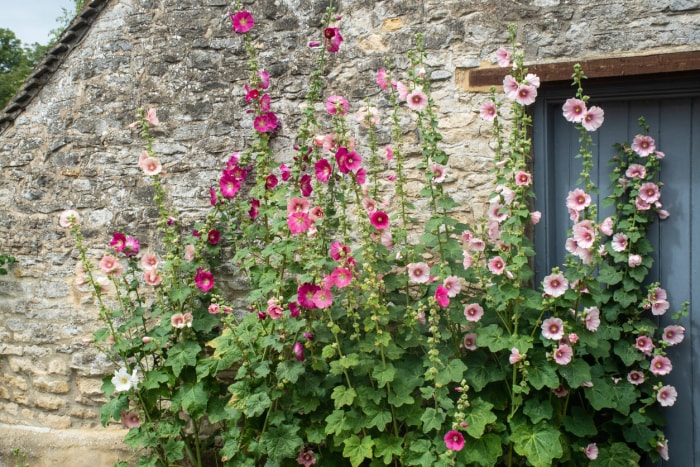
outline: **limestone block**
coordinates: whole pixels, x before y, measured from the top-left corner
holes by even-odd
[[[65,406],[65,401],[59,397],[53,396],[42,396],[35,397],[35,405],[40,408],[45,410],[54,411],[59,409]]]
[[[69,381],[64,380],[60,380],[50,379],[42,377],[37,379],[33,380],[33,387],[40,392],[58,394],[64,394],[70,392]]]

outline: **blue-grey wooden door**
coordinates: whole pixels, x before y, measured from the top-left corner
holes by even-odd
[[[637,81],[626,80],[611,84],[584,83],[586,93],[592,96],[591,105],[601,106],[605,112],[605,123],[593,136],[597,178],[602,197],[607,194],[609,167],[606,163],[614,153],[613,143],[631,141],[640,131],[637,117],[644,116],[659,149],[665,153],[660,176],[663,184],[661,200],[671,217],[654,225],[651,237],[656,250],[653,275],[661,280],[675,311],[683,301],[691,301],[690,314],[680,322],[686,327],[685,342],[669,351],[674,367],[666,382],[675,386],[679,394],[675,406],[664,409],[667,421],[666,434],[669,440],[670,460],[658,465],[683,467],[700,465],[700,197],[700,77],[696,75],[673,80]],[[534,173],[537,208],[543,213],[542,222],[535,228],[535,245],[538,253],[535,266],[538,280],[548,273],[552,266],[561,264],[565,253],[564,242],[571,224],[564,200],[579,178],[581,162],[573,157],[578,153],[578,133],[562,116],[562,104],[566,98],[573,97],[575,90],[569,86],[542,90],[534,111]],[[662,324],[670,320],[670,312],[661,318]]]

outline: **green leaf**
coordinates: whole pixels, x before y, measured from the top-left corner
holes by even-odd
[[[435,408],[427,407],[424,411],[422,417],[421,415],[421,420],[423,424],[423,432],[428,433],[432,430],[439,430],[444,422],[447,414],[443,411],[438,412]]]
[[[404,451],[403,442],[401,438],[387,434],[381,437],[375,439],[375,458],[382,458],[385,465],[390,465],[394,456],[398,457],[402,455]]]
[[[494,323],[483,328],[479,331],[476,343],[478,347],[488,347],[491,352],[498,352],[498,351],[511,348],[511,342],[508,335],[503,336],[503,329]]]
[[[347,412],[340,409],[336,409],[329,415],[325,419],[326,424],[325,431],[326,434],[332,434],[339,435],[350,428],[350,423],[347,416]]]
[[[187,410],[188,413],[195,419],[200,418],[206,411],[209,396],[207,391],[204,386],[204,383],[200,381],[196,383],[186,383],[181,386],[174,395],[172,400],[173,408],[176,412],[181,407]]]
[[[383,387],[394,380],[396,374],[396,370],[392,363],[388,363],[385,368],[377,367],[372,371],[372,375],[378,383],[378,387]]]
[[[170,297],[173,302],[175,302],[181,306],[192,293],[192,289],[186,286],[181,286],[179,287],[174,287],[170,288],[168,292]]]
[[[551,367],[549,363],[543,361],[542,364],[530,366],[527,375],[527,379],[534,388],[539,390],[544,387],[555,388],[560,385],[555,369]]]
[[[168,357],[165,363],[166,366],[172,367],[175,376],[179,376],[182,370],[186,366],[196,366],[197,360],[197,356],[201,350],[201,348],[196,342],[190,341],[176,343],[171,349],[168,350]]]
[[[427,440],[422,439],[408,442],[409,450],[406,456],[406,465],[426,467],[434,467],[436,464],[436,458],[433,452],[431,443]]]
[[[581,438],[589,437],[592,438],[597,434],[597,429],[593,417],[592,412],[586,410],[581,407],[573,407],[571,411],[571,415],[566,415],[563,420],[564,428],[569,432]]]
[[[587,362],[581,359],[576,359],[567,365],[561,366],[558,369],[559,374],[565,379],[569,386],[569,387],[576,388],[580,387],[583,382],[591,381],[590,365]]]
[[[184,458],[185,444],[183,440],[173,439],[169,439],[162,447],[168,461],[172,462],[180,460]]]
[[[482,353],[471,352],[465,359],[468,369],[465,376],[468,383],[475,391],[479,392],[491,382],[501,381],[505,376],[504,370],[493,360],[489,359]]]
[[[331,396],[331,399],[334,400],[334,405],[336,409],[338,409],[346,405],[352,405],[352,404],[357,394],[354,388],[348,388],[344,385],[340,385],[335,387]]]
[[[439,372],[436,378],[436,383],[444,386],[452,382],[458,382],[462,380],[467,369],[467,366],[459,359],[453,359],[443,368]]]
[[[607,380],[604,378],[599,378],[594,381],[593,387],[586,387],[584,390],[585,395],[595,410],[601,410],[605,408],[612,408],[625,415],[629,415],[630,406],[636,401],[636,397],[634,387],[626,381],[622,381],[616,385],[612,380]]]
[[[543,420],[548,420],[552,418],[553,411],[553,407],[550,401],[546,399],[542,400],[531,398],[526,401],[523,409],[523,413],[528,416],[533,424],[535,424]]]
[[[376,427],[380,431],[384,431],[384,429],[392,420],[392,414],[388,411],[382,411],[380,410],[375,413],[370,419],[367,423],[367,428]]]
[[[247,416],[252,417],[262,415],[271,405],[271,400],[267,393],[263,392],[257,392],[250,395],[244,399],[243,404],[243,411]]]
[[[343,452],[343,456],[349,459],[353,467],[359,466],[366,459],[371,459],[373,455],[372,453],[374,444],[374,442],[370,436],[364,436],[361,440],[357,435],[353,435],[343,440],[344,447]]]
[[[643,354],[639,351],[629,342],[625,340],[618,340],[614,346],[614,353],[622,360],[624,364],[628,367],[632,366],[633,363],[643,360],[644,358]]]
[[[305,374],[305,369],[304,365],[300,362],[292,361],[284,361],[279,363],[276,373],[278,379],[285,379],[292,383],[296,383],[301,375]]]
[[[614,301],[624,308],[628,307],[637,300],[636,294],[631,292],[627,292],[622,289],[617,289],[613,295]]]
[[[600,281],[606,284],[610,285],[614,285],[618,283],[622,280],[623,276],[622,272],[617,271],[617,270],[614,266],[607,264],[602,264],[599,273],[598,277]]]
[[[299,448],[305,443],[302,438],[297,434],[299,427],[291,424],[284,424],[280,426],[273,426],[263,433],[260,439],[260,443],[271,460],[280,462],[285,459],[297,457]]]
[[[489,433],[477,439],[473,440],[469,439],[467,442],[467,448],[460,451],[458,460],[462,461],[457,465],[477,465],[487,467],[497,465],[499,459],[503,453],[501,438],[498,434]]]
[[[622,430],[625,440],[629,443],[633,443],[643,450],[648,450],[651,442],[651,445],[655,444],[653,440],[656,438],[656,432],[650,429],[647,425],[639,423],[640,424],[634,423]]]
[[[631,467],[638,466],[640,461],[640,455],[623,443],[615,443],[610,446],[599,446],[599,453],[597,458],[589,463],[590,467]]]
[[[466,412],[465,421],[468,425],[465,429],[470,436],[479,439],[484,433],[487,425],[493,423],[497,420],[497,416],[492,412],[493,404],[480,398],[476,398],[470,402],[470,406]]]
[[[513,443],[515,451],[519,454],[526,457],[529,462],[535,467],[540,467],[551,466],[553,460],[562,456],[563,452],[560,440],[560,433],[556,428],[544,422],[533,425],[527,423],[523,423],[516,426],[512,433],[510,438]]]
[[[106,426],[112,419],[117,421],[121,420],[121,412],[127,408],[129,403],[128,397],[126,393],[122,393],[110,400],[100,407],[100,418],[102,426]]]

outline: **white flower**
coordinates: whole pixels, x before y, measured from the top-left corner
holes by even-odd
[[[127,391],[131,389],[137,389],[139,382],[139,378],[137,374],[137,370],[135,368],[130,376],[128,370],[124,367],[120,367],[115,373],[111,381],[114,386],[116,392],[123,392]]]

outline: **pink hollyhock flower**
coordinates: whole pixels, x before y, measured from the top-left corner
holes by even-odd
[[[140,166],[145,175],[151,176],[155,176],[161,173],[162,169],[162,165],[158,159],[154,157],[149,157],[144,159]]]
[[[443,285],[447,290],[448,296],[452,298],[456,297],[459,293],[461,289],[461,284],[458,276],[448,276],[443,280]]]
[[[241,186],[241,182],[235,178],[227,171],[225,171],[220,179],[220,190],[222,195],[226,198],[233,198],[239,191]]]
[[[270,74],[263,70],[257,73],[260,80],[259,87],[264,90],[268,89],[270,84]]]
[[[521,186],[528,186],[531,184],[532,180],[532,176],[528,172],[522,171],[518,171],[514,176],[515,181],[516,185]]]
[[[469,268],[473,265],[473,259],[471,255],[468,251],[463,251],[463,266],[465,270]]]
[[[487,121],[493,121],[497,115],[497,107],[493,101],[488,101],[480,105],[480,114],[483,119]]]
[[[258,132],[262,133],[266,133],[274,131],[278,125],[278,121],[276,115],[272,112],[266,112],[262,114],[255,117],[254,122],[254,127]]]
[[[511,353],[509,357],[509,363],[511,364],[515,364],[523,360],[524,357],[515,346],[511,349]]]
[[[655,153],[656,158],[660,159],[664,159],[665,157],[665,153],[660,151],[656,150]]]
[[[416,283],[425,283],[429,281],[430,275],[430,268],[426,263],[422,262],[416,263],[411,263],[407,265],[407,269],[409,276],[409,281]]]
[[[274,320],[281,318],[283,315],[283,308],[277,303],[276,299],[272,298],[267,301],[268,306],[267,307],[266,312],[269,317]]]
[[[280,168],[281,178],[283,182],[284,182],[288,181],[291,177],[291,169],[287,166],[285,164],[281,164],[279,168]]]
[[[454,451],[459,451],[463,448],[465,443],[463,435],[459,432],[455,430],[451,430],[445,434],[444,439],[447,449]]]
[[[625,173],[626,176],[631,179],[644,179],[646,176],[646,170],[645,166],[638,164],[631,164],[627,169]]]
[[[253,88],[249,88],[248,84],[245,84],[245,88],[247,92],[245,98],[246,103],[250,103],[252,101],[259,99],[260,93],[261,92],[257,89]]]
[[[171,316],[171,326],[177,329],[181,329],[185,328],[186,324],[184,315],[181,313],[176,313]]]
[[[642,258],[640,255],[636,254],[630,254],[628,258],[628,265],[630,268],[634,268],[640,266],[642,263]]]
[[[654,348],[655,347],[653,343],[652,339],[647,336],[638,336],[635,341],[635,347],[640,351],[645,354],[650,355]]]
[[[198,268],[194,279],[197,287],[204,292],[207,292],[213,288],[214,284],[214,278],[212,273],[201,268]]]
[[[140,261],[141,267],[145,270],[151,270],[157,268],[159,262],[157,257],[154,253],[150,252],[145,252]]]
[[[122,252],[126,245],[126,236],[119,232],[114,232],[112,238],[110,242],[110,246],[117,252]]]
[[[654,182],[648,182],[641,185],[639,189],[639,197],[647,203],[655,203],[660,197],[660,192],[659,188]]]
[[[132,411],[122,410],[121,415],[121,421],[123,428],[130,429],[134,428],[139,427],[141,423],[138,412]]]
[[[406,96],[407,106],[411,109],[418,112],[425,110],[428,104],[428,99],[424,92],[420,89],[416,89]]]
[[[123,266],[120,261],[116,258],[110,255],[106,255],[99,261],[99,266],[102,271],[103,272],[108,275],[120,275],[123,271]]]
[[[650,365],[650,370],[654,375],[661,376],[666,375],[670,373],[672,369],[672,365],[670,359],[664,356],[657,355],[652,358]]]
[[[629,382],[634,385],[639,385],[643,383],[644,383],[645,379],[643,372],[642,372],[638,370],[633,370],[628,373],[627,378],[628,382]]]
[[[162,281],[162,277],[156,269],[149,269],[144,271],[144,282],[149,285],[154,286],[159,285]]]
[[[210,187],[209,193],[210,195],[210,202],[211,206],[215,206],[218,202],[217,192],[216,191],[214,187]]]
[[[553,340],[557,341],[562,339],[564,335],[564,323],[560,318],[552,317],[543,321],[541,328],[543,337],[547,339]]]
[[[504,91],[506,97],[512,100],[516,99],[519,87],[519,85],[515,78],[511,75],[506,75],[503,81]]]
[[[570,345],[566,344],[560,344],[554,352],[553,357],[556,363],[560,365],[566,365],[571,362],[573,355],[573,350]]]
[[[380,230],[388,227],[389,223],[389,216],[384,212],[378,210],[370,214],[370,222],[375,228]]]
[[[299,316],[300,314],[299,302],[291,302],[288,304],[288,308],[290,312],[290,316],[294,318]]]
[[[194,260],[195,254],[195,246],[192,244],[187,244],[185,247],[184,256],[184,260],[189,262],[190,261]]]
[[[622,252],[627,248],[628,242],[628,237],[623,233],[618,233],[613,236],[611,244],[613,250],[617,252]]]
[[[596,443],[589,443],[584,450],[584,452],[586,456],[589,460],[593,460],[597,459],[599,451]]]
[[[127,237],[124,244],[123,253],[126,257],[130,257],[135,256],[139,253],[140,247],[140,243],[136,238],[132,237]]]
[[[677,392],[674,386],[669,385],[665,385],[659,389],[656,396],[657,400],[661,406],[665,407],[669,407],[674,405],[676,401],[677,397]]]
[[[229,16],[232,22],[232,27],[234,32],[238,34],[242,34],[246,33],[251,30],[255,23],[254,19],[250,12],[246,11],[240,11],[235,14],[229,13]]]
[[[551,390],[554,395],[559,398],[563,398],[567,396],[568,395],[568,391],[564,385],[560,384],[557,388],[554,388]]]
[[[308,215],[310,220],[314,223],[320,220],[324,217],[324,212],[322,207],[320,206],[315,206],[309,210]]]
[[[347,286],[351,283],[353,277],[352,273],[349,269],[341,267],[336,267],[331,274],[332,284],[339,288],[343,288]]]
[[[585,102],[579,99],[574,98],[570,98],[563,104],[563,114],[566,120],[570,122],[577,123],[581,123],[583,120],[587,111],[587,108]]]
[[[584,322],[586,327],[589,331],[593,332],[597,331],[597,330],[600,325],[600,310],[596,307],[589,307],[584,309]]]
[[[596,106],[592,106],[585,114],[583,119],[581,123],[586,130],[590,132],[597,130],[603,123],[604,119],[604,112],[602,108]]]
[[[329,289],[320,288],[314,292],[313,301],[316,308],[327,308],[331,306],[333,302],[333,295]]]
[[[669,459],[668,440],[665,439],[662,441],[657,442],[657,451],[659,455],[663,460],[668,461]]]
[[[651,311],[653,315],[658,316],[665,314],[669,307],[670,307],[670,303],[666,300],[657,300],[651,303]]]
[[[671,346],[679,344],[683,341],[685,328],[679,325],[670,325],[665,327],[663,331],[662,340]]]
[[[528,73],[523,80],[525,84],[539,88],[541,83],[540,82],[540,78],[536,75],[532,73]]]
[[[408,87],[398,80],[395,84],[395,85],[398,95],[399,100],[405,100],[409,93],[409,91]]]
[[[542,283],[544,292],[548,295],[554,297],[558,297],[564,294],[568,287],[568,281],[562,273],[557,272],[549,275],[544,278]]]
[[[668,298],[667,293],[664,288],[658,287],[656,287],[652,290],[650,290],[647,297],[649,301],[665,300]]]
[[[533,225],[535,225],[539,223],[542,215],[543,214],[539,211],[532,211],[530,214],[530,220]]]
[[[361,155],[354,151],[350,151],[345,154],[343,161],[344,166],[347,170],[347,172],[355,170],[359,168],[362,161]]]
[[[537,95],[537,88],[534,86],[524,84],[518,85],[515,95],[515,101],[522,105],[529,105],[535,102]]]
[[[332,259],[336,261],[340,261],[342,259],[349,257],[351,251],[349,246],[342,244],[337,241],[335,241],[330,244],[329,254]]]
[[[376,82],[382,90],[386,90],[390,85],[391,84],[387,70],[382,68],[377,71]]]
[[[576,344],[577,343],[579,338],[577,334],[575,333],[570,333],[567,337],[568,341],[572,344]]]
[[[208,308],[208,312],[211,314],[216,314],[220,313],[221,309],[220,305],[216,303],[211,303]]]
[[[276,176],[274,174],[270,174],[266,177],[266,181],[265,185],[267,189],[271,189],[275,188],[278,184],[278,180]]]
[[[392,148],[389,146],[385,146],[385,158],[387,161],[391,161],[393,158],[394,154]]]
[[[257,217],[259,213],[260,202],[258,199],[252,198],[250,201],[251,206],[248,212],[250,219],[255,220]]]
[[[580,212],[590,205],[591,201],[591,197],[583,190],[579,188],[569,192],[566,201],[566,207]]]
[[[379,122],[380,114],[379,110],[375,107],[371,106],[367,107],[363,105],[355,114],[356,119],[361,126],[365,128],[369,128],[372,126],[376,126]]]
[[[663,220],[667,219],[670,215],[670,214],[667,210],[661,209],[657,212],[659,219]]]
[[[304,349],[303,345],[298,341],[294,343],[293,350],[296,360],[301,362],[305,360]]]
[[[438,285],[435,292],[435,297],[437,304],[444,308],[449,305],[450,301],[447,289],[442,285]]]
[[[467,246],[473,251],[484,251],[485,249],[486,244],[485,243],[482,239],[474,237],[469,242]]]
[[[328,52],[333,53],[337,53],[342,42],[343,38],[338,28],[333,28],[329,27],[324,30],[324,36],[326,39],[326,45]]]
[[[309,41],[308,43],[308,47],[311,48],[317,48],[321,46],[321,43],[318,41]]]
[[[653,153],[656,149],[655,142],[653,138],[647,135],[636,135],[631,145],[631,149],[635,152],[641,157],[646,157]]]
[[[208,232],[207,238],[207,242],[210,244],[214,245],[218,244],[220,240],[221,234],[218,230],[214,229],[213,229]]]
[[[268,94],[264,94],[260,97],[259,104],[260,110],[264,112],[269,112],[271,109],[271,98]],[[276,118],[275,116],[275,120],[276,122]]]
[[[305,308],[312,309],[317,308],[314,300],[315,293],[321,288],[314,284],[308,283],[304,283],[299,286],[297,294],[298,304]]]
[[[510,65],[511,58],[509,53],[505,48],[501,47],[496,52],[496,58],[499,66],[502,67],[509,67]]]
[[[157,116],[157,110],[154,108],[149,108],[146,114],[146,119],[150,126],[159,126],[159,120]]]
[[[303,213],[307,213],[310,208],[310,204],[309,200],[303,198],[295,197],[290,199],[287,203],[287,212],[289,215],[300,212]]]
[[[298,464],[299,464],[305,467],[309,467],[317,462],[314,456],[314,452],[311,450],[304,451],[303,446],[300,450],[300,453],[296,460]]]
[[[465,349],[470,350],[476,350],[477,348],[476,344],[477,336],[475,333],[469,333],[464,336],[462,345]]]
[[[311,221],[309,218],[307,213],[303,212],[294,212],[288,216],[287,223],[291,233],[294,235],[300,234],[308,230],[311,225]]]
[[[608,216],[600,225],[599,228],[600,232],[604,234],[605,235],[609,236],[613,235],[613,222],[612,217]]]
[[[336,95],[332,95],[327,99],[325,104],[327,112],[332,115],[344,115],[348,112],[349,105],[348,101],[344,97]]]
[[[77,227],[80,223],[80,217],[78,213],[74,210],[64,210],[59,217],[59,225],[63,228],[68,228]]]
[[[596,239],[596,233],[592,221],[588,220],[584,220],[575,224],[572,229],[573,237],[576,242],[578,247],[583,248],[591,248]]]
[[[354,176],[355,182],[360,185],[364,185],[366,181],[367,172],[364,168],[360,168],[355,172]]]
[[[501,275],[505,270],[505,266],[506,266],[504,261],[499,255],[490,259],[488,263],[488,268],[493,274],[497,275]]]
[[[466,305],[464,311],[464,315],[467,321],[474,322],[478,322],[482,317],[484,313],[483,309],[479,304],[475,303],[470,304]]]

